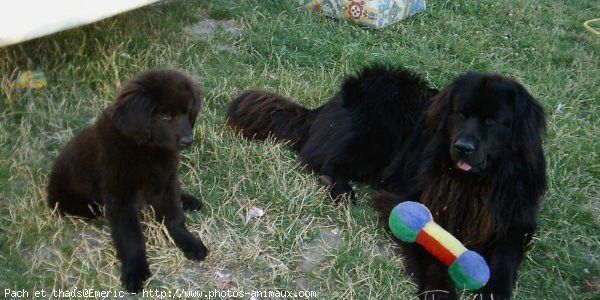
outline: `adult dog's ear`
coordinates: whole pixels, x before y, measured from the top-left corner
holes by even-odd
[[[147,142],[151,136],[150,132],[151,128],[152,115],[155,109],[155,101],[153,101],[151,94],[144,90],[144,87],[134,82],[130,82],[122,89],[109,114],[117,128],[125,135],[133,139],[139,143]]]
[[[446,127],[447,120],[450,108],[450,98],[453,92],[455,84],[453,83],[444,88],[444,89],[434,96],[430,105],[427,111],[427,116],[426,123],[428,128],[431,133],[441,130]]]
[[[516,82],[512,82],[515,86],[515,91],[514,104],[517,116],[517,119],[514,121],[512,130],[513,134],[511,144],[512,149],[517,152],[526,153],[526,157],[527,161],[533,163],[542,148],[542,138],[546,130],[546,118],[544,109],[535,98],[533,98],[525,88]]]

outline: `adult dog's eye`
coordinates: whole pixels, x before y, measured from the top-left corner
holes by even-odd
[[[161,115],[160,119],[164,121],[170,121],[172,120],[172,116],[167,114],[162,114],[164,115]]]
[[[496,121],[490,118],[486,118],[484,121],[484,124],[489,125],[493,125],[497,122]]]

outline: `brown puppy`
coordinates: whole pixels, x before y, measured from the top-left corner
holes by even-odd
[[[107,108],[94,125],[86,129],[67,144],[55,163],[48,184],[48,205],[60,213],[90,218],[102,215],[102,208],[109,222],[112,238],[122,265],[121,281],[129,292],[141,291],[144,281],[151,275],[146,257],[144,239],[138,213],[145,199],[152,207],[157,221],[163,222],[175,243],[189,259],[202,260],[207,256],[207,249],[200,239],[191,234],[185,226],[184,209],[199,209],[203,204],[191,195],[182,193],[178,179],[179,151],[192,145],[192,131],[201,103],[201,91],[191,78],[179,71],[172,69],[159,69],[146,72],[130,80],[124,85],[114,103]]]

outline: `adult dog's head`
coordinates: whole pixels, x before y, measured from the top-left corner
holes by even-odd
[[[109,108],[108,113],[118,130],[124,135],[134,140],[139,144],[146,144],[169,150],[178,151],[191,145],[193,140],[192,130],[201,105],[201,92],[197,84],[187,75],[180,71],[173,69],[155,69],[143,73],[125,83],[113,105]]]
[[[491,170],[503,160],[508,159],[522,158],[525,163],[531,163],[538,157],[541,150],[541,141],[546,125],[544,110],[522,85],[510,79],[497,75],[474,73],[468,73],[459,77],[452,83],[436,95],[427,113],[427,123],[430,131],[440,134],[446,139],[449,162],[456,170],[466,173],[475,174]]]

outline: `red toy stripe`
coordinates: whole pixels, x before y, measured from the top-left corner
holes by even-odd
[[[418,234],[416,242],[421,245],[430,253],[436,257],[441,261],[447,266],[449,266],[456,260],[456,256],[446,248],[442,244],[427,233],[427,232],[423,230]]]

